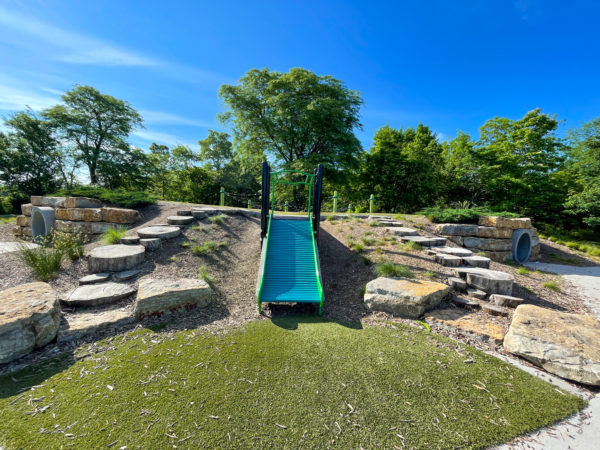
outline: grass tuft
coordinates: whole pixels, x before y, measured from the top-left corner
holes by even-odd
[[[375,272],[379,277],[383,276],[388,277],[396,277],[412,279],[414,278],[414,273],[406,266],[398,264],[394,264],[388,261],[377,265],[375,268]]]
[[[202,266],[198,268],[198,276],[208,284],[212,287],[216,281],[215,277],[210,274],[207,269],[206,266]]]
[[[404,251],[410,252],[419,251],[423,249],[422,245],[417,242],[412,241],[409,241],[402,243],[400,247]]]
[[[218,242],[211,240],[209,240],[200,245],[192,246],[192,252],[196,255],[207,255],[212,253],[219,249],[227,246],[229,244],[225,241]]]
[[[362,253],[364,250],[364,246],[360,244],[354,244],[351,248],[358,253]]]
[[[110,228],[102,234],[101,238],[101,242],[106,245],[119,244],[121,238],[125,236],[127,229],[124,227],[118,227],[116,228]]]
[[[227,220],[227,216],[223,214],[218,214],[220,215],[213,216],[209,218],[209,221],[213,224],[215,224],[221,226],[225,225],[225,224]]]
[[[560,288],[557,283],[553,281],[549,281],[542,284],[542,286],[548,289],[558,292],[560,291]]]
[[[427,271],[423,273],[423,276],[430,279],[434,279],[438,277],[438,274],[432,271]]]
[[[519,267],[516,271],[517,274],[525,276],[530,276],[530,275],[532,272],[528,269],[524,267]]]
[[[33,248],[29,248],[22,244],[19,245],[19,256],[26,265],[32,269],[37,279],[44,282],[55,277],[56,273],[60,269],[64,255],[64,250],[52,247],[50,237],[38,238],[37,241],[41,247]]]

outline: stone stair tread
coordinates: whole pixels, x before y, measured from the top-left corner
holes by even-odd
[[[109,309],[101,311],[88,311],[75,313],[65,316],[57,335],[57,342],[64,342],[80,338],[84,336],[106,328],[128,324],[134,321],[133,312],[130,307],[123,307],[121,308]]]
[[[192,216],[192,210],[178,210],[177,212],[177,216]]]
[[[142,263],[145,258],[145,248],[140,245],[132,245],[117,244],[104,246],[94,248],[90,253],[88,259],[88,268],[91,273],[114,272],[118,272],[131,269]]]
[[[466,280],[469,286],[482,290],[490,294],[496,294],[511,295],[514,281],[514,277],[512,275],[499,271],[481,268],[469,268],[461,267],[455,269],[455,272],[462,278]]]
[[[171,226],[154,225],[137,230],[137,232],[140,238],[145,239],[149,238],[153,238],[170,239],[176,237],[181,233],[181,229],[176,226]]]
[[[453,267],[457,267],[461,265],[462,263],[462,258],[457,256],[445,254],[436,254],[435,257],[436,262],[437,262],[443,266]]]
[[[495,294],[490,295],[490,302],[493,302],[495,305],[504,307],[515,308],[523,303],[524,299],[507,295]]]
[[[498,316],[506,317],[509,315],[510,311],[509,309],[504,307],[493,304],[483,304],[481,307],[483,311],[491,315]]]
[[[89,285],[83,285],[76,288],[68,293],[60,300],[63,305],[68,306],[94,306],[110,304],[135,293],[137,289],[135,286],[127,284],[109,281],[107,282]]]
[[[454,304],[460,307],[467,309],[476,309],[480,308],[480,304],[479,303],[468,298],[458,296],[454,296],[451,300]]]
[[[187,225],[191,224],[194,220],[193,216],[171,216],[167,217],[167,223],[170,225]]]
[[[140,239],[140,245],[144,246],[145,247],[147,251],[154,251],[160,248],[161,246],[161,239],[159,238],[147,238],[145,239]]]
[[[470,287],[469,286],[466,290],[467,294],[481,300],[485,299],[487,297],[487,293],[484,291],[476,288]]]
[[[401,222],[396,221],[392,220],[380,220],[379,222],[381,226],[390,227],[403,227],[403,223]]]
[[[128,270],[120,272],[113,274],[113,280],[119,282],[130,280],[142,272],[138,269],[131,269],[133,270]]]
[[[417,230],[408,227],[396,226],[387,226],[386,225],[385,230],[390,233],[401,236],[417,236],[418,234]]]
[[[110,278],[111,274],[107,272],[103,273],[97,273],[88,275],[83,277],[79,279],[79,285],[84,285],[97,283],[106,281]]]
[[[432,238],[424,236],[416,235],[418,236],[402,236],[401,239],[402,242],[406,242],[410,241],[418,243],[426,247],[441,247],[445,246],[446,242],[446,238]]]
[[[137,236],[126,236],[120,239],[121,244],[128,245],[134,245],[139,243],[140,238]]]
[[[436,252],[441,253],[443,253],[451,255],[464,257],[468,257],[473,255],[473,252],[467,249],[466,249],[459,247],[454,247],[444,246],[446,247],[441,247],[436,249]]]

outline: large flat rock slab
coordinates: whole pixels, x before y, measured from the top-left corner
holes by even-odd
[[[208,305],[210,301],[211,288],[205,281],[197,279],[180,279],[176,280],[162,279],[158,279],[150,277],[144,277],[139,282],[139,287],[135,305],[135,316],[141,319],[146,317],[157,316],[174,312],[181,309],[190,309],[196,307],[204,307]]]
[[[450,291],[450,287],[444,284],[435,282],[397,278],[380,277],[367,283],[364,301],[368,308],[374,311],[381,311],[390,313],[398,316],[410,318],[418,318],[426,311],[434,307],[442,301]]]
[[[61,303],[67,306],[93,306],[111,304],[119,300],[134,294],[137,290],[134,286],[122,283],[110,282],[88,285],[82,285],[69,292],[61,299]]]
[[[492,322],[487,318],[463,309],[453,308],[449,308],[431,311],[425,314],[425,320],[438,323],[473,334],[501,345],[505,334],[504,328],[500,325]]]
[[[158,238],[165,239],[169,239],[177,237],[181,234],[181,229],[176,226],[151,226],[143,228],[137,231],[138,236],[143,239]]]
[[[456,271],[459,276],[467,281],[468,285],[486,292],[489,294],[494,294],[511,295],[514,281],[514,277],[510,274],[503,272],[481,268],[457,268]]]
[[[71,315],[66,318],[57,334],[57,342],[63,342],[81,338],[85,336],[107,328],[120,326],[134,322],[133,312],[125,308],[111,310],[87,312],[83,312]]]
[[[25,355],[37,348],[44,346],[54,339],[58,330],[61,319],[61,312],[57,295],[49,284],[41,282],[35,282],[17,286],[0,292],[0,363],[7,363]]]
[[[595,318],[583,315],[566,313],[530,305],[519,305],[515,311],[511,325],[504,341],[504,348],[509,352],[522,357],[552,373],[567,379],[596,386],[600,386],[600,323]]]
[[[138,245],[131,245],[118,244],[105,246],[95,248],[90,252],[88,260],[88,270],[93,273],[110,272],[118,272],[131,269],[142,263],[145,258],[145,247]]]

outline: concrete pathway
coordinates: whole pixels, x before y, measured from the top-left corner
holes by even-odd
[[[581,296],[585,303],[600,321],[600,266],[583,266],[585,267],[533,262],[523,264],[527,267],[534,269],[561,275],[572,284]]]
[[[39,245],[32,243],[28,243],[6,242],[0,242],[0,254],[7,253],[15,252],[19,250],[19,244],[21,244],[27,248],[35,248],[39,247]]]

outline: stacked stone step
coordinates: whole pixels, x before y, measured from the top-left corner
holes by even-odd
[[[473,255],[472,251],[462,248],[456,247],[448,247],[446,246],[430,250],[430,252],[434,257],[437,262],[444,266],[452,267],[467,266],[483,268],[489,268],[491,260],[486,257],[475,255]]]
[[[32,237],[32,214],[35,215],[36,210],[52,216],[51,224],[45,224],[58,231],[70,233],[80,233],[86,235],[96,235],[104,233],[109,229],[134,223],[140,219],[139,212],[133,209],[106,207],[99,200],[85,197],[57,197],[31,196],[30,203],[21,205],[22,214],[17,217],[17,226],[13,229],[13,233],[18,236]]]
[[[537,230],[531,224],[531,218],[506,218],[494,216],[484,216],[479,219],[479,224],[436,224],[436,233],[461,246],[479,252],[483,252],[493,260],[501,262],[513,259],[512,251],[513,247],[513,236],[517,233],[531,233],[531,253],[529,259],[534,260],[538,259],[540,254],[540,243]]]

